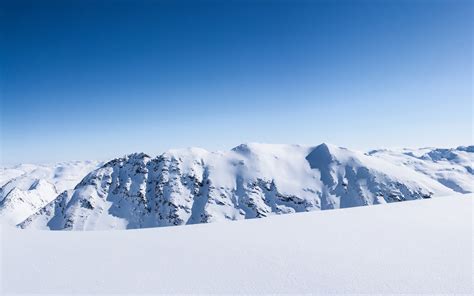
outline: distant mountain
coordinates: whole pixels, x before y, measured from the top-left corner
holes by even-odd
[[[394,202],[473,192],[474,178],[472,164],[474,157],[473,146],[452,149],[378,150],[365,153],[325,144],[314,147],[292,145],[244,144],[226,152],[211,152],[196,148],[169,151],[155,158],[142,153],[134,154],[108,162],[90,173],[73,189],[67,190],[18,225],[23,228],[34,228],[60,230],[126,229],[191,224],[265,217],[270,215],[351,207]]]
[[[4,223],[16,225],[24,220],[57,197],[61,193],[66,190],[72,188],[91,171],[103,164],[96,161],[72,161],[48,165],[42,165],[24,164],[12,167],[4,168],[0,168],[0,220]]]
[[[474,146],[463,147],[462,146],[455,149],[437,149],[433,148],[415,149],[385,150],[376,150],[369,152],[369,155],[378,157],[395,164],[404,165],[424,174],[434,179],[457,192],[464,193],[470,193],[474,191],[473,167],[474,153]]]

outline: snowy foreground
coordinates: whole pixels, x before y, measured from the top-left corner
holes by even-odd
[[[210,293],[254,294],[261,293],[433,293],[467,294],[472,292],[472,207],[472,194],[444,198],[435,198],[391,204],[294,214],[226,223],[203,224],[187,226],[121,231],[61,232],[20,230],[13,228],[3,228],[1,236],[1,294],[34,293],[44,294],[99,293],[109,294]]]

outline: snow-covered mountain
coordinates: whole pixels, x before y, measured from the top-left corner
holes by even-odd
[[[19,227],[61,230],[125,229],[190,224],[263,217],[270,215],[350,207],[418,199],[471,192],[474,179],[472,164],[474,157],[473,146],[453,149],[380,150],[363,153],[325,144],[314,147],[307,147],[294,145],[245,144],[226,152],[211,152],[196,148],[169,151],[155,158],[142,153],[115,159],[88,174],[73,190],[67,190],[21,223]]]
[[[409,167],[434,179],[457,192],[464,193],[474,192],[473,174],[474,146],[462,147],[462,146],[455,149],[436,149],[432,148],[414,149],[386,150],[376,150],[369,152],[369,154],[386,160],[392,163],[403,165]]]
[[[0,168],[0,220],[8,224],[16,224],[20,223],[57,197],[61,193],[65,190],[74,188],[77,183],[92,170],[96,169],[101,163],[94,161],[73,161],[47,165],[42,165],[24,164],[12,167]]]

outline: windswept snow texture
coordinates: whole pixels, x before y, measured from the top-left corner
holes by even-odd
[[[435,197],[472,192],[471,185],[474,181],[472,170],[473,146],[447,150],[435,149],[413,153],[387,151],[359,152],[326,144],[313,147],[293,145],[245,144],[226,152],[210,152],[200,149],[171,150],[155,158],[140,153],[113,160],[87,175],[73,190],[65,192],[21,223],[19,227],[59,230],[92,230],[127,229],[179,225],[264,217],[280,214],[352,207]]]
[[[404,202],[395,204],[278,216],[235,222],[124,231],[84,232],[23,231],[4,228],[1,235],[3,260],[0,281],[3,285],[2,295],[37,294],[69,295],[74,294],[141,295],[176,294],[243,294],[247,295],[280,293],[301,294],[403,294],[449,295],[460,294],[472,295],[472,195],[455,196]]]
[[[15,225],[23,221],[53,200],[61,193],[66,190],[71,189],[85,176],[92,170],[96,169],[101,163],[94,161],[74,161],[48,165],[37,165],[25,164],[8,168],[0,168],[0,220],[4,223]]]

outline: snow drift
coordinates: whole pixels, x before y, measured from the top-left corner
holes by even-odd
[[[123,231],[67,232],[21,230],[1,228],[3,271],[0,275],[0,291],[6,295],[33,294],[49,295],[174,294],[308,294],[429,294],[461,294],[472,295],[472,195],[426,199],[393,204],[286,215],[228,223],[217,223]]]

